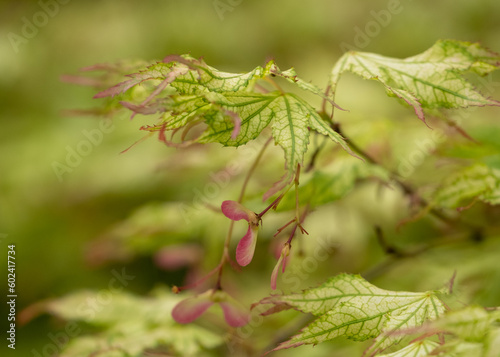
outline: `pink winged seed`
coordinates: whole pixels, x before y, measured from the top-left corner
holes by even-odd
[[[235,201],[228,200],[222,202],[221,209],[224,215],[234,221],[238,221],[242,219],[248,221],[250,220],[250,216],[253,212],[249,210],[245,207],[239,203]]]
[[[214,302],[210,300],[208,296],[199,295],[195,297],[189,298],[182,301],[177,304],[172,311],[172,316],[176,322],[184,324],[190,323],[200,317],[208,308],[214,304]]]
[[[249,225],[247,232],[244,237],[240,241],[236,250],[236,260],[240,266],[244,266],[248,265],[251,261],[253,257],[255,250],[257,239],[258,226]]]
[[[250,319],[250,315],[248,311],[242,307],[236,305],[230,302],[221,302],[220,305],[223,311],[225,320],[230,326],[235,327],[240,327],[246,325]]]

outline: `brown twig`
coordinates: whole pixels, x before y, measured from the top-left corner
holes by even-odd
[[[351,149],[360,155],[372,164],[383,168],[387,170],[390,178],[394,183],[400,187],[405,195],[415,198],[420,206],[424,208],[429,208],[429,212],[434,216],[443,222],[453,227],[460,223],[468,226],[472,229],[476,230],[478,227],[472,225],[466,222],[446,216],[445,214],[433,207],[430,207],[429,203],[423,198],[408,184],[400,180],[397,174],[385,168],[381,165],[370,155],[362,149],[344,134],[344,133],[341,129],[340,124],[336,123],[331,123],[333,129],[344,138]]]

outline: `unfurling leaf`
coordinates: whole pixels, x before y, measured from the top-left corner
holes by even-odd
[[[304,344],[316,344],[342,336],[358,341],[362,341],[377,337],[375,344],[370,348],[374,352],[382,350],[400,341],[403,337],[394,333],[399,330],[406,329],[418,326],[426,321],[435,319],[445,312],[444,304],[438,299],[435,292],[416,293],[412,292],[398,292],[383,290],[369,283],[361,277],[355,275],[341,274],[329,280],[317,288],[306,290],[301,294],[279,295],[272,296],[262,300],[260,304],[273,304],[282,310],[284,306],[317,316],[314,321],[289,340],[279,345],[275,350],[297,347]]]
[[[330,85],[334,94],[342,73],[351,72],[367,79],[375,80],[384,85],[388,94],[399,98],[414,108],[415,112],[420,119],[425,122],[423,108],[462,108],[470,106],[500,105],[500,103],[485,97],[475,89],[473,85],[462,76],[465,71],[472,71],[480,75],[486,75],[500,66],[500,59],[499,55],[483,48],[476,43],[472,43],[448,40],[442,40],[437,42],[429,49],[418,55],[404,59],[391,58],[371,53],[350,51],[342,56],[332,70],[330,81]]]

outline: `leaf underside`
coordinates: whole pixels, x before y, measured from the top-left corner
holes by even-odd
[[[375,356],[380,357],[426,357],[430,356],[430,354],[435,348],[439,346],[439,344],[435,342],[427,340],[415,342],[395,352],[387,354],[379,354]]]
[[[404,59],[400,59],[382,56],[377,54],[351,51],[344,54],[335,65],[331,73],[330,80],[331,89],[334,94],[341,76],[345,72],[350,72],[358,75],[365,79],[370,79],[380,82],[385,88],[388,95],[396,97],[413,107],[418,117],[425,122],[424,108],[463,108],[471,106],[500,105],[500,102],[485,97],[469,82],[463,77],[464,72],[471,71],[484,76],[500,66],[500,59],[499,55],[483,48],[479,44],[449,40],[439,40],[431,48],[418,55]]]

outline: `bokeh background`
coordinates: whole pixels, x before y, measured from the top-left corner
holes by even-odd
[[[300,1],[228,0],[72,1],[66,2],[5,0],[0,3],[0,238],[1,266],[6,266],[6,245],[16,243],[18,312],[42,300],[59,297],[79,289],[101,289],[108,285],[111,270],[125,268],[135,277],[126,290],[143,295],[158,285],[181,284],[185,271],[165,272],[155,255],[167,242],[194,242],[203,248],[203,267],[208,269],[217,262],[227,222],[196,211],[186,222],[176,219],[176,207],[168,204],[178,201],[190,204],[212,179],[209,174],[221,170],[228,160],[242,160],[240,151],[211,146],[202,151],[181,153],[150,138],[125,153],[119,153],[144,136],[137,128],[148,122],[143,118],[115,119],[113,127],[71,171],[58,176],[54,169],[54,162],[66,164],[68,152],[86,138],[84,133],[99,128],[100,120],[90,116],[69,116],[67,110],[93,108],[95,89],[61,82],[61,75],[76,75],[81,67],[127,59],[158,60],[169,54],[189,53],[224,71],[247,71],[273,57],[281,68],[295,67],[301,77],[324,87],[330,69],[346,47],[398,57],[415,55],[430,47],[438,39],[446,38],[480,42],[493,50],[500,51],[500,2],[493,0],[446,0]],[[412,135],[421,135],[427,129],[406,109],[387,97],[377,85],[346,76],[336,101],[351,112],[339,114],[346,130],[359,137],[361,143],[379,143],[372,150],[386,150],[380,141],[389,129],[400,145],[389,164],[396,168],[399,159],[411,150]],[[406,206],[397,193],[381,202],[366,189],[347,199],[343,206],[332,207],[345,226],[336,228],[336,244],[343,246],[346,255],[320,268],[314,277],[308,276],[304,286],[308,286],[340,271],[362,272],[383,255],[374,244],[365,244],[372,230],[361,226],[367,220],[394,226]],[[60,328],[61,323],[46,314],[38,317],[18,329],[16,356],[32,356],[32,349],[40,349],[50,341],[47,334]],[[263,259],[242,278],[245,285],[256,287],[250,295],[255,300],[268,294],[268,278],[274,262]],[[259,192],[279,177],[283,162],[280,151],[271,151],[265,169],[271,179],[260,178],[250,186],[250,192]],[[241,174],[209,201],[216,207],[223,199],[235,199]],[[493,118],[499,115],[494,110],[482,109],[472,113],[463,125],[473,131],[476,116]],[[311,222],[313,232],[330,236],[320,215]],[[415,241],[426,232],[424,228],[408,230],[404,240]],[[27,20],[32,23],[38,20],[41,26],[35,26],[28,39],[23,32]],[[307,352],[318,356],[332,354],[328,348],[320,346]],[[42,3],[57,3],[50,16],[36,15],[45,11]],[[367,202],[378,205],[378,215],[369,212]],[[394,117],[400,119],[405,128],[394,129]],[[10,353],[3,338],[0,355]],[[417,281],[412,287],[436,288]],[[438,283],[453,270],[445,268]],[[128,241],[126,248],[115,241]],[[8,325],[2,314],[2,328]],[[397,273],[392,279],[405,280]],[[349,237],[344,244],[339,237]]]

